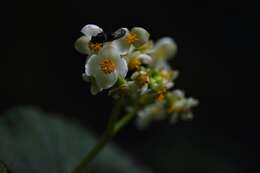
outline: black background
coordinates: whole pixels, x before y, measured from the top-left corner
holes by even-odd
[[[178,140],[178,136],[196,146],[206,147],[209,155],[219,154],[223,157],[228,157],[235,166],[242,172],[256,167],[259,160],[259,124],[257,120],[259,113],[259,100],[257,96],[258,82],[259,55],[257,51],[259,43],[257,39],[259,28],[259,3],[255,2],[249,3],[230,2],[223,3],[211,1],[155,1],[120,1],[116,2],[108,1],[47,1],[19,2],[8,4],[7,12],[3,12],[2,36],[3,50],[1,58],[0,79],[1,79],[0,102],[1,112],[18,105],[35,105],[47,111],[61,113],[65,116],[78,120],[84,125],[100,134],[104,127],[112,105],[112,100],[102,93],[97,96],[91,96],[89,89],[89,84],[82,81],[81,75],[84,70],[85,57],[76,52],[73,45],[75,40],[80,36],[80,30],[85,24],[92,23],[99,25],[106,31],[113,31],[121,27],[141,26],[147,29],[154,40],[164,36],[172,36],[176,41],[179,48],[178,54],[171,62],[173,67],[180,70],[180,75],[176,87],[186,90],[186,94],[200,99],[200,106],[195,109],[195,119],[192,123],[182,122],[174,126],[170,126],[165,123],[157,123],[144,131],[137,131],[133,125],[128,126],[125,132],[116,137],[115,141],[121,148],[128,151],[133,158],[158,172],[161,167],[153,165],[152,157],[156,157],[156,152],[168,152],[165,148]]]

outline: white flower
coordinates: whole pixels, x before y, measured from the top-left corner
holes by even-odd
[[[123,78],[126,76],[128,70],[127,65],[125,60],[121,58],[119,53],[115,47],[110,45],[107,45],[102,48],[97,55],[93,55],[88,59],[85,67],[85,71],[86,75],[94,78],[94,81],[91,81],[92,85],[96,85],[93,90],[98,92],[102,90],[103,89],[107,89],[113,86],[116,82],[119,76]]]
[[[125,36],[119,39],[114,41],[117,45],[118,49],[120,50],[121,54],[127,54],[131,49],[132,48],[138,48],[142,46],[146,43],[148,42],[150,35],[144,28],[139,27],[135,27],[130,30],[130,31],[126,28],[124,28],[126,32]]]
[[[183,120],[188,121],[193,119],[193,117],[194,117],[192,112],[190,111],[188,112],[184,112],[180,114],[180,118]]]
[[[178,71],[162,69],[161,71],[160,69],[160,76],[162,79],[162,84],[168,89],[172,88],[174,86],[174,82],[173,81],[177,78],[179,73],[178,72]]]
[[[199,102],[197,99],[191,98],[187,98],[186,101],[186,106],[187,108],[191,108],[196,106],[200,103]]]
[[[169,37],[164,37],[157,41],[152,51],[151,50],[152,55],[156,60],[163,59],[167,59],[174,56],[177,52],[177,45],[173,39]]]
[[[135,70],[139,69],[142,64],[148,64],[152,62],[152,57],[146,54],[142,53],[138,51],[134,51],[136,52],[131,53],[125,57],[127,61],[129,70]]]
[[[150,80],[149,76],[146,71],[136,71],[138,72],[134,72],[131,77],[131,79],[135,81],[135,83],[140,90],[141,94],[143,94],[147,92],[148,92],[148,85]]]
[[[177,97],[181,98],[184,97],[185,93],[181,90],[179,89],[177,89],[173,91],[173,94]]]
[[[171,123],[175,123],[178,119],[179,117],[183,120],[190,120],[194,117],[193,116],[191,109],[199,104],[198,100],[197,100],[193,98],[185,98],[184,92],[180,90],[176,90],[169,94],[169,96],[170,96],[172,100],[171,100],[167,111],[170,113],[170,121]]]
[[[81,29],[82,34],[83,33],[90,41],[92,37],[97,35],[102,32],[103,32],[103,29],[96,25],[90,24],[86,25]]]
[[[101,28],[97,26],[92,24],[87,24],[89,25],[85,25],[81,30],[81,32],[85,35],[83,36],[82,36],[76,40],[75,45],[76,50],[83,54],[85,54],[89,55],[98,53],[98,52],[102,47],[103,46],[102,43],[92,43],[91,41],[92,37],[98,35],[98,34],[103,32],[102,28]]]
[[[166,115],[164,110],[163,103],[159,102],[155,102],[157,103],[154,103],[145,107],[145,108],[141,110],[136,114],[138,115],[137,120],[137,126],[141,129],[146,128],[152,121],[157,120],[161,120],[165,118],[165,114]]]

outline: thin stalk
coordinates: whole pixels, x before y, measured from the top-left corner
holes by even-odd
[[[88,165],[95,157],[104,147],[110,140],[113,136],[113,127],[117,120],[117,118],[121,110],[122,102],[120,99],[114,106],[109,120],[105,131],[99,141],[80,162],[78,166],[74,169],[72,173],[80,173],[83,169],[87,167]]]
[[[120,113],[122,105],[122,101],[118,101],[116,105],[115,105],[111,115],[106,129],[99,141],[90,151],[80,162],[78,166],[74,169],[72,173],[81,173],[83,169],[87,168],[87,167],[89,164],[97,155],[112,138],[114,136],[131,120],[133,119],[136,113],[137,109],[137,106],[135,109],[128,113],[119,120],[117,121],[119,113]]]

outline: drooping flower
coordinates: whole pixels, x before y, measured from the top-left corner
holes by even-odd
[[[133,73],[131,77],[132,80],[135,81],[135,85],[136,84],[138,89],[140,90],[141,94],[143,94],[147,92],[148,90],[148,86],[150,79],[148,73],[145,71],[138,71],[134,73]]]
[[[85,74],[88,76],[93,77],[94,81],[92,84],[96,85],[98,87],[97,91],[99,91],[103,89],[107,89],[112,87],[116,82],[118,78],[119,77],[120,77],[124,78],[126,75],[128,70],[126,61],[122,58],[121,58],[119,53],[115,47],[111,45],[106,45],[101,49],[97,55],[92,55],[87,61],[85,68]]]
[[[137,115],[137,124],[138,128],[143,129],[147,127],[155,120],[161,120],[165,118],[165,111],[164,106],[162,102],[155,102],[155,103],[148,105],[143,109],[138,112]]]
[[[148,64],[152,62],[152,57],[147,54],[142,53],[138,51],[134,51],[136,52],[131,53],[126,56],[125,57],[127,61],[129,70],[138,70],[141,66],[143,64]]]
[[[116,42],[118,48],[122,55],[128,53],[131,48],[138,48],[142,46],[146,43],[148,42],[150,35],[144,28],[139,27],[135,27],[130,30],[130,31],[126,28],[124,28],[126,32],[125,36],[115,41],[115,44]]]
[[[101,43],[97,43],[91,42],[92,37],[98,35],[98,34],[103,32],[102,28],[99,27],[99,26],[91,24],[87,24],[89,25],[85,25],[81,30],[81,31],[84,35],[77,39],[75,43],[75,47],[80,53],[89,55],[93,54],[97,54],[100,49],[102,48],[103,44]]]
[[[163,59],[167,59],[173,57],[177,52],[177,45],[173,39],[169,37],[164,37],[157,41],[152,51],[152,55],[156,60]]]
[[[178,77],[179,73],[179,72],[175,70],[171,70],[161,69],[160,72],[160,76],[162,80],[163,85],[168,89],[172,88],[174,85],[174,80]]]
[[[190,120],[194,117],[193,116],[191,109],[199,104],[198,100],[195,99],[190,97],[191,98],[186,98],[181,90],[176,90],[168,94],[168,99],[169,99],[167,111],[170,115],[171,113],[171,123],[175,123],[178,119],[179,115],[181,119],[186,120]]]

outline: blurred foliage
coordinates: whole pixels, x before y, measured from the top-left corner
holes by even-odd
[[[0,173],[7,173],[7,169],[3,162],[0,161]]]
[[[48,114],[38,109],[30,107],[19,107],[11,110],[1,117],[0,122],[0,158],[7,166],[12,173],[70,173],[73,168],[77,165],[79,161],[91,148],[95,143],[95,139],[92,134],[74,123],[63,120],[56,115],[52,114]],[[91,164],[87,171],[83,172],[98,173],[147,173],[149,172],[136,165],[127,157],[127,155],[113,146],[110,145],[105,148]],[[4,173],[4,167],[0,163],[0,172]]]

